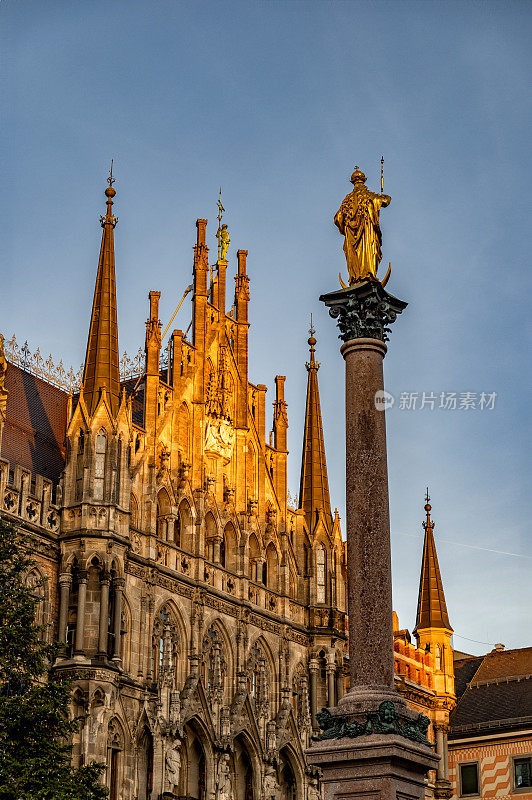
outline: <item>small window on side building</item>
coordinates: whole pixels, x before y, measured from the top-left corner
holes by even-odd
[[[479,780],[478,763],[460,764],[460,793],[462,797],[479,794]]]
[[[526,757],[522,758],[518,758],[514,759],[514,785],[516,789],[527,787],[532,787],[532,757]]]

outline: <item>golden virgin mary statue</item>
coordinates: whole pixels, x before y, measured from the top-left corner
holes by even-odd
[[[382,237],[379,220],[380,209],[389,205],[391,197],[387,195],[374,193],[365,186],[366,176],[356,165],[350,180],[353,184],[353,190],[344,199],[334,218],[334,222],[345,239],[343,248],[346,258],[349,275],[349,286],[366,281],[377,280],[377,270],[382,257],[381,245]]]

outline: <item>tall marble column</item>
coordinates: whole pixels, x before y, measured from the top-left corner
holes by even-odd
[[[98,643],[98,655],[103,658],[107,657],[108,642],[109,614],[109,587],[111,577],[109,573],[104,571],[100,576],[100,583],[101,587],[100,592],[99,634]]]
[[[383,364],[390,325],[408,304],[388,294],[378,280],[369,280],[321,297],[338,322],[345,366],[346,456],[346,515],[350,690],[333,709],[317,715],[323,733],[307,752],[308,762],[323,769],[324,800],[332,800],[340,795],[354,797],[358,800],[395,800],[399,797],[422,800],[426,773],[438,762],[425,737],[429,720],[407,709],[405,701],[394,688],[390,529],[389,516]]]
[[[113,624],[113,632],[114,636],[113,645],[113,653],[112,657],[114,662],[119,662],[121,658],[120,652],[121,646],[121,626],[122,616],[123,594],[125,583],[124,578],[116,578],[114,581],[115,601]]]
[[[335,656],[334,651],[327,654],[327,662],[326,666],[327,678],[327,703],[329,708],[335,707],[335,687],[336,669]]]
[[[344,676],[341,664],[338,668],[336,677],[337,689],[337,697],[338,703],[343,698],[344,694]]]
[[[78,600],[76,626],[75,637],[75,642],[74,655],[80,655],[84,653],[85,614],[86,598],[88,575],[86,571],[80,571],[78,574]]]
[[[58,641],[65,646],[66,640],[70,594],[72,582],[72,577],[71,573],[64,573],[59,576],[60,594],[59,620],[58,633]]]
[[[310,706],[312,727],[317,728],[316,714],[317,712],[317,680],[319,669],[319,663],[316,658],[312,658],[309,660],[310,682]]]

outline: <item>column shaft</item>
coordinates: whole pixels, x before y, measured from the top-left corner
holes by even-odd
[[[86,595],[87,587],[87,573],[80,573],[78,585],[78,601],[76,627],[75,638],[75,653],[80,654],[84,652],[84,640],[85,618]]]
[[[335,699],[335,668],[328,665],[327,674],[327,684],[328,706],[329,708],[333,708],[336,704]]]
[[[436,729],[436,753],[440,756],[440,760],[437,766],[437,780],[443,780],[445,775],[444,762],[444,733],[442,728],[439,725]]]
[[[310,695],[311,719],[313,728],[317,728],[316,714],[317,712],[317,677],[319,666],[315,659],[311,659],[309,666],[310,674]]]
[[[99,635],[98,646],[99,656],[107,657],[108,631],[109,599],[109,577],[107,577],[102,579],[101,584],[100,607],[99,622]]]
[[[341,349],[346,365],[346,471],[347,567],[351,693],[358,690],[394,692],[391,574],[391,557],[386,446],[385,413],[375,407],[375,393],[383,390],[383,358],[386,352],[384,343],[375,339],[355,339],[345,343]]]
[[[337,672],[336,678],[337,690],[337,703],[341,700],[344,694],[344,678],[343,673],[340,667]]]
[[[113,649],[113,660],[120,660],[121,628],[122,607],[123,591],[123,582],[115,582],[115,603],[113,625],[114,640]]]
[[[60,576],[59,580],[60,586],[60,599],[59,620],[58,639],[61,644],[66,644],[66,640],[68,616],[68,612],[72,579],[70,574]]]

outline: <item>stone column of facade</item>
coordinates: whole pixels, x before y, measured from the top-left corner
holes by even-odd
[[[103,571],[100,576],[101,589],[100,594],[99,632],[98,645],[98,655],[103,658],[107,657],[108,633],[109,598],[110,573]]]
[[[444,751],[444,732],[442,726],[436,726],[436,753],[440,756],[440,760],[437,767],[437,780],[440,781],[445,779],[444,758],[443,759]]]
[[[350,688],[337,707],[319,714],[318,721],[323,732],[307,751],[308,762],[323,769],[324,800],[332,800],[340,795],[365,800],[396,800],[400,797],[421,800],[424,796],[425,775],[438,761],[425,739],[429,720],[406,709],[406,703],[394,689],[390,530],[389,519],[383,367],[389,325],[407,304],[388,294],[377,280],[368,280],[319,298],[329,307],[331,316],[338,318],[345,368],[346,424],[346,505]]]
[[[327,695],[328,707],[331,708],[335,706],[335,686],[336,672],[335,655],[333,651],[327,655],[327,663],[326,667],[327,675]]]
[[[446,726],[444,730],[443,745],[443,753],[442,755],[444,763],[444,780],[449,783],[449,765],[448,742],[448,729]]]
[[[66,644],[66,640],[68,616],[68,612],[70,597],[70,593],[72,582],[72,576],[70,572],[59,575],[60,593],[59,623],[58,630],[58,639],[61,644]]]
[[[88,575],[86,571],[80,571],[78,574],[78,600],[76,626],[75,637],[75,645],[74,652],[76,655],[83,654],[84,650],[85,615],[87,585]]]
[[[114,580],[115,600],[113,627],[114,638],[113,645],[113,661],[120,661],[121,657],[120,653],[121,639],[121,623],[122,615],[123,593],[125,582],[123,578],[117,578]]]
[[[316,718],[317,708],[317,680],[319,668],[319,663],[317,659],[313,658],[309,660],[310,682],[310,704],[312,727],[316,729],[318,727]]]
[[[337,699],[339,703],[344,695],[344,678],[343,671],[341,666],[339,666],[337,672],[336,678],[337,688]]]

